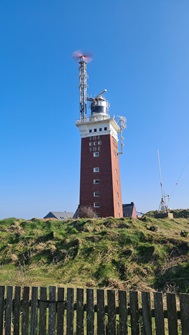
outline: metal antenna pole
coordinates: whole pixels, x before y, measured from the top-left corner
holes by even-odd
[[[87,63],[88,63],[93,59],[93,55],[90,52],[86,51],[88,52],[75,51],[72,56],[72,57],[74,60],[79,62],[79,81],[80,101],[80,119],[83,120],[86,118],[87,112],[87,68]]]
[[[159,208],[161,210],[159,211],[166,212],[168,211],[168,206],[166,204],[166,197],[168,201],[169,199],[169,195],[164,194],[163,191],[163,186],[162,177],[161,170],[160,159],[159,150],[157,150],[158,162],[159,173],[160,179],[161,196],[161,200]]]
[[[79,62],[79,81],[80,99],[80,119],[84,119],[86,118],[87,110],[87,70],[86,72],[87,65],[86,60],[85,62],[84,58],[83,56]]]
[[[157,149],[158,162],[158,166],[160,181],[160,186],[162,198],[163,198],[163,187],[162,178],[161,169],[160,160],[159,149]]]

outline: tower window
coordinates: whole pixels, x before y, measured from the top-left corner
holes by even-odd
[[[93,172],[99,172],[99,167],[94,167],[93,170]]]
[[[94,202],[94,208],[99,208],[100,207],[100,203],[98,202]]]
[[[98,141],[98,145],[101,145],[102,143],[102,141]]]
[[[94,147],[96,144],[96,142],[93,142]]]
[[[89,133],[93,132],[92,131],[92,129],[89,129]]]
[[[100,196],[100,192],[99,191],[95,191],[94,193],[93,191],[93,196],[95,197],[99,197]]]
[[[105,132],[107,129],[107,127],[104,127]]]
[[[99,184],[100,182],[100,180],[98,179],[93,179],[93,184]]]
[[[99,152],[94,152],[93,155],[93,157],[99,157]]]
[[[97,132],[97,129],[95,127],[94,132]]]
[[[99,128],[99,131],[102,131],[102,128]]]
[[[92,142],[89,142],[89,146],[92,146]]]

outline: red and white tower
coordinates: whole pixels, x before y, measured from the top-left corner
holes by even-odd
[[[112,216],[118,218],[123,216],[121,189],[120,176],[118,141],[118,133],[122,133],[122,129],[125,128],[125,117],[120,117],[119,125],[108,113],[109,102],[101,95],[107,91],[105,90],[93,98],[88,98],[87,95],[87,70],[86,72],[87,63],[92,60],[92,55],[88,53],[84,53],[77,51],[73,54],[73,58],[79,62],[80,94],[80,119],[76,121],[76,124],[79,129],[81,137],[81,159],[80,182],[80,200],[79,207],[89,207],[93,209],[99,217],[105,217]],[[91,114],[87,118],[87,101],[90,101]],[[121,135],[121,147],[123,137]]]

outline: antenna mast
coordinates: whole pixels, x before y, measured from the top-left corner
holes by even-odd
[[[80,101],[80,120],[84,120],[86,118],[87,112],[87,77],[88,79],[87,72],[87,63],[88,63],[93,60],[93,56],[90,52],[86,51],[88,52],[75,51],[72,56],[73,59],[79,63],[79,81]]]
[[[166,199],[170,200],[169,199],[169,195],[166,195],[163,191],[163,186],[162,177],[161,170],[160,159],[159,150],[157,150],[158,161],[158,165],[159,173],[160,181],[161,197],[161,201],[159,207],[159,211],[163,212],[167,212],[168,210],[168,206],[166,204]]]
[[[119,154],[123,154],[124,138],[122,134],[123,131],[126,127],[126,117],[122,116],[119,116],[119,120],[118,123],[120,127],[120,144],[121,148],[120,152],[117,153]]]

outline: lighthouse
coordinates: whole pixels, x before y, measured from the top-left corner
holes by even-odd
[[[110,117],[109,110],[109,103],[103,96],[106,90],[104,90],[93,98],[87,98],[87,65],[92,59],[92,55],[89,53],[83,53],[77,50],[73,55],[74,60],[77,60],[79,64],[80,112],[80,118],[76,121],[76,125],[79,129],[81,140],[80,184],[80,191],[79,208],[85,207],[90,208],[95,212],[98,217],[107,217],[111,216],[117,218],[123,217],[121,186],[119,161],[118,134],[121,134],[123,128],[125,128],[125,117],[120,118],[121,122],[118,124],[115,119]],[[87,101],[90,106],[90,115],[87,115]]]

